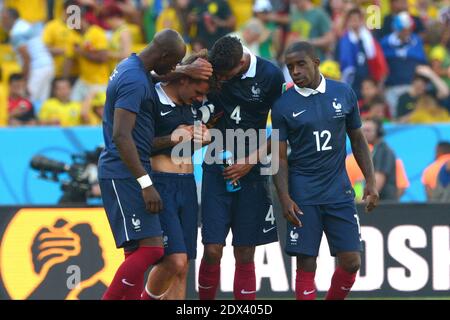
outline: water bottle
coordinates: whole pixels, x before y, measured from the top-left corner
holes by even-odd
[[[223,165],[223,169],[232,166],[234,162],[233,159],[232,153],[230,151],[224,150],[226,151],[222,151],[220,157],[222,160]],[[229,192],[235,192],[241,190],[241,186],[239,180],[233,183],[232,184],[232,180],[228,179],[227,181],[226,179],[226,190]]]

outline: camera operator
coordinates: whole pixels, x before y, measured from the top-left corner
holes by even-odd
[[[40,171],[39,179],[50,180],[60,183],[63,194],[57,204],[87,204],[89,198],[98,198],[101,196],[98,182],[97,165],[98,157],[103,147],[97,147],[95,150],[86,152],[82,154],[76,154],[72,155],[72,159],[73,163],[70,165],[63,162],[56,161],[43,156],[35,155],[31,161],[31,167],[36,170]],[[60,180],[59,175],[64,173],[68,174],[70,180]]]

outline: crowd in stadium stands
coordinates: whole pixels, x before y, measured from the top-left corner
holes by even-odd
[[[287,82],[291,81],[283,60],[284,49],[293,41],[308,40],[314,45],[322,61],[320,70],[327,77],[343,81],[351,85],[358,96],[362,120],[375,120],[381,123],[392,122],[416,124],[450,122],[450,1],[410,0],[141,0],[0,0],[1,11],[0,48],[1,73],[0,94],[0,125],[53,125],[66,126],[100,125],[107,81],[117,62],[134,52],[140,51],[155,33],[165,28],[175,29],[182,35],[189,48],[188,54],[210,47],[220,37],[230,33],[240,38],[243,44],[255,54],[276,62],[283,70]],[[383,167],[386,185],[396,185],[396,191],[389,191],[390,197],[399,197],[408,184],[401,160],[392,155],[389,168]],[[388,146],[379,149],[389,154]]]

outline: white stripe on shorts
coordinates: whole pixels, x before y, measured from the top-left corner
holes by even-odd
[[[126,222],[124,214],[119,197],[115,186],[114,180],[112,178],[111,182],[112,181],[113,188],[115,192],[119,206],[123,219],[124,226],[126,238],[127,241],[130,241],[127,230]]]

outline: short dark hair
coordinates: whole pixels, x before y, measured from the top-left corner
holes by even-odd
[[[212,65],[214,72],[226,72],[231,70],[237,67],[243,55],[243,48],[242,44],[238,38],[230,36],[224,36],[216,41],[210,51],[209,56],[209,60]]]
[[[346,17],[347,23],[350,16],[358,14],[361,18],[363,15],[363,14],[360,8],[358,7],[352,7],[346,14],[345,19]]]
[[[9,17],[15,20],[19,18],[20,16],[19,11],[13,8],[6,8],[6,11]]]
[[[17,81],[24,80],[25,78],[23,74],[21,73],[14,73],[9,76],[8,83],[10,84],[15,81]]]
[[[296,52],[304,52],[312,59],[317,59],[318,57],[316,50],[313,45],[309,42],[305,41],[299,41],[293,43],[286,49],[285,54],[286,55]]]
[[[371,77],[366,77],[368,78],[364,78],[362,81],[362,83],[365,82],[369,82],[373,84],[374,86],[378,86],[376,85],[378,84],[376,80]]]
[[[450,142],[446,141],[442,141],[438,142],[437,148],[440,152],[442,154],[450,154]]]
[[[386,101],[385,100],[382,96],[378,95],[374,97],[369,103],[369,108],[373,106],[374,105],[378,104],[382,104],[386,105]]]

